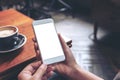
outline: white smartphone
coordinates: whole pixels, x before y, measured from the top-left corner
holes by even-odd
[[[58,36],[56,29],[54,25],[54,23],[53,19],[49,18],[47,19],[37,20],[33,21],[33,25],[34,33],[35,33],[38,45],[41,55],[41,56],[43,63],[47,64],[51,64],[63,61],[65,60],[64,52],[63,50],[60,42]]]

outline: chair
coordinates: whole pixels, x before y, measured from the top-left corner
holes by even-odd
[[[30,11],[32,0],[21,0],[23,1],[19,0],[10,0],[8,3],[8,0],[0,0],[0,10],[8,9],[11,8],[15,8],[17,10],[22,12],[22,11],[26,10],[27,15],[30,15]]]
[[[42,0],[44,1],[40,0],[42,2],[38,4],[40,4],[40,6],[36,8],[35,9],[33,4],[33,9],[31,11],[31,17],[35,19],[41,19],[51,17],[51,13],[49,12],[63,12],[67,10],[70,10],[68,11],[72,10],[72,7],[62,0]],[[56,6],[60,8],[58,9],[59,8],[55,9],[55,7],[56,4],[60,4]],[[60,7],[60,5],[61,5],[61,6]],[[31,8],[30,7],[30,9],[31,9]],[[34,15],[35,15],[35,16],[34,17]]]
[[[44,11],[57,11],[57,12],[63,12],[67,10],[71,11],[72,10],[72,7],[66,2],[64,0],[46,0],[45,2],[46,2],[46,4],[44,4],[43,6],[41,6]],[[47,7],[47,8],[44,8],[44,7]],[[56,4],[58,5],[56,6]],[[56,7],[58,7],[56,8]],[[58,8],[59,7],[59,8]]]
[[[7,9],[13,7],[13,5],[16,5],[21,3],[22,2],[24,1],[16,0],[18,1],[14,0],[10,0],[8,3],[8,0],[0,0],[0,4],[2,9],[3,9],[4,5]]]
[[[51,4],[52,3],[51,7],[52,5],[52,8],[55,3],[55,1],[57,2],[57,1],[62,5],[64,6],[63,9],[64,7],[63,12],[65,10],[69,10],[67,9],[72,10],[72,7],[68,4],[62,0],[57,0],[52,0]],[[62,9],[59,10],[62,11]]]
[[[92,4],[92,17],[94,21],[94,40],[97,40],[97,35],[98,29],[99,27],[106,31],[111,32],[120,32],[120,23],[119,25],[120,19],[120,14],[119,16],[120,11],[120,7],[116,6],[116,4],[115,4],[110,0],[91,0],[93,1]],[[116,23],[117,22],[119,23]]]

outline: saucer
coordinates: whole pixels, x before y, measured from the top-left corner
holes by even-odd
[[[18,42],[15,46],[11,47],[8,49],[4,50],[0,49],[0,53],[6,53],[14,51],[22,47],[23,47],[27,40],[26,36],[22,34],[18,34],[19,42],[17,41]]]

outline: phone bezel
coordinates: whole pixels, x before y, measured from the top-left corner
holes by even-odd
[[[41,58],[43,63],[46,64],[51,64],[63,61],[65,60],[65,55],[58,56],[51,58],[43,60],[43,59],[42,52],[40,58]],[[38,25],[49,23],[53,23],[54,25],[54,20],[50,18],[46,19],[40,20],[37,20],[33,21],[32,26],[33,24],[34,33],[36,37],[35,26]],[[57,37],[60,43],[61,45],[61,43],[58,36]],[[56,26],[55,28],[56,33],[57,35]],[[38,45],[40,51],[40,47],[39,46],[41,45]],[[62,48],[62,44],[61,47]],[[37,40],[37,37],[36,38]],[[62,49],[62,50],[63,50],[64,49]],[[63,52],[64,54],[64,51]]]

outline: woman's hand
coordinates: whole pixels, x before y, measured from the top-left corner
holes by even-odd
[[[50,66],[54,69],[53,70],[63,75],[65,75],[69,77],[71,76],[72,78],[72,74],[70,73],[73,73],[76,67],[79,67],[75,60],[75,59],[70,49],[67,45],[63,38],[62,38],[60,34],[58,34],[60,41],[61,42],[64,53],[66,59],[65,60],[65,61],[58,63],[53,64]]]
[[[50,69],[48,72],[47,68],[48,69],[47,65],[43,64],[42,65],[40,61],[36,62],[30,64],[22,70],[18,76],[18,80],[47,80],[47,78],[51,75],[50,72],[51,74]]]
[[[48,66],[52,67],[52,71],[53,69],[54,71],[59,73],[63,75],[70,76],[71,76],[71,72],[73,71],[76,66],[78,66],[75,60],[69,47],[63,39],[59,33],[58,36],[62,45],[62,46],[66,60],[65,58],[65,61],[58,63],[56,63]],[[40,56],[40,52],[37,45],[35,38],[33,41],[35,42],[34,46],[35,44],[36,56],[39,61],[41,58],[37,56]]]
[[[63,39],[60,34],[58,34],[60,41],[61,42],[65,57],[66,58],[65,61],[62,62],[49,65],[52,69],[52,70],[57,72],[65,76],[71,80],[103,80],[103,79],[87,71],[83,69],[77,64],[73,55],[70,49],[67,45]],[[35,48],[36,48],[37,55],[40,55],[40,53],[37,47],[37,45],[35,42],[36,46]]]

